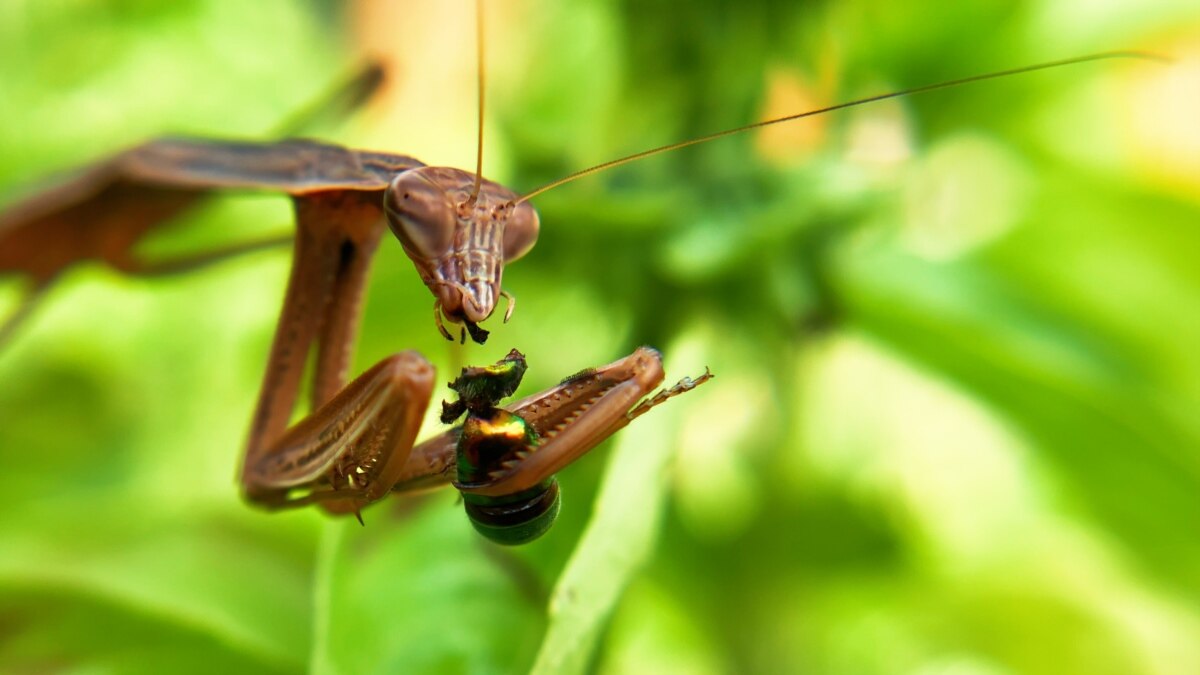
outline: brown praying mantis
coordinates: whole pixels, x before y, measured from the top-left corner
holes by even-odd
[[[483,178],[481,172],[429,166],[405,155],[355,150],[307,140],[253,143],[170,138],[151,141],[108,159],[0,214],[0,272],[26,277],[31,292],[0,330],[0,338],[10,333],[54,280],[74,264],[98,259],[129,275],[182,271],[272,243],[252,242],[169,261],[147,262],[132,253],[145,234],[185,211],[206,194],[220,190],[266,190],[287,193],[294,203],[296,226],[291,273],[251,428],[241,475],[242,488],[249,501],[271,509],[317,504],[334,513],[353,513],[390,493],[453,483],[463,493],[475,526],[499,542],[519,543],[541,532],[556,511],[552,476],[648,409],[708,379],[708,374],[653,394],[663,379],[660,356],[645,348],[606,366],[588,370],[503,409],[496,407],[524,372],[524,359],[512,356],[493,367],[464,371],[457,390],[500,380],[498,388],[459,397],[470,414],[466,423],[416,446],[416,435],[435,382],[434,368],[415,351],[389,356],[349,382],[346,377],[371,259],[387,228],[393,232],[433,295],[435,324],[445,338],[454,339],[445,323],[462,325],[461,334],[483,343],[488,333],[480,326],[506,297],[506,321],[514,306],[501,285],[504,266],[530,252],[541,225],[530,199],[569,181],[639,159],[748,130],[887,99],[1014,74],[1110,58],[1143,57],[1134,52],[1107,52],[985,74],[903,90],[760,122],[641,152],[578,172],[523,195]],[[310,415],[288,427],[312,351]],[[463,457],[494,445],[473,463]]]
[[[529,523],[513,516],[531,503],[540,503],[553,474],[653,406],[710,378],[686,379],[643,401],[663,380],[660,355],[647,347],[606,366],[587,370],[509,407],[532,431],[518,462],[506,450],[489,458],[488,469],[469,483],[455,477],[457,446],[474,438],[457,428],[416,446],[414,442],[434,387],[435,368],[413,350],[389,356],[347,384],[346,377],[371,258],[388,222],[434,294],[438,329],[452,340],[441,319],[464,324],[474,341],[483,343],[488,333],[476,325],[491,315],[500,296],[502,264],[519,258],[535,243],[538,215],[512,191],[463,170],[429,167],[407,156],[352,151],[306,140],[261,144],[162,139],[134,148],[14,207],[0,216],[0,270],[21,272],[32,282],[34,298],[64,269],[86,259],[99,259],[128,274],[159,274],[184,270],[273,244],[274,240],[257,241],[168,262],[147,263],[134,258],[132,248],[146,232],[193,205],[207,191],[224,188],[277,189],[291,194],[296,214],[293,265],[240,476],[246,499],[269,509],[318,504],[333,513],[355,513],[394,490],[407,492],[453,481],[464,495],[501,505],[473,513],[472,519],[486,535],[505,544],[528,541]],[[310,415],[288,428],[310,351],[315,351]],[[357,98],[379,79],[370,68],[347,88]],[[484,368],[459,380],[472,382],[492,372]],[[492,408],[502,396],[468,406]],[[521,381],[518,373],[505,395]],[[8,322],[9,331],[23,310]]]

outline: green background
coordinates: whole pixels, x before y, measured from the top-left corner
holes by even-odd
[[[0,356],[0,672],[488,672],[1135,673],[1200,673],[1200,143],[1199,17],[1193,2],[746,3],[533,1],[492,4],[486,173],[520,191],[610,158],[774,115],[909,86],[1094,51],[1135,46],[1179,57],[1174,65],[1110,60],[857,109],[768,134],[738,136],[595,176],[539,197],[542,241],[504,276],[519,308],[485,347],[449,347],[432,328],[426,292],[398,246],[386,241],[374,268],[356,370],[402,348],[420,348],[447,378],[461,364],[490,362],[517,346],[530,360],[525,393],[649,343],[664,351],[669,381],[712,367],[716,380],[645,417],[562,474],[563,516],[547,537],[517,551],[492,548],[473,534],[452,491],[387,500],[365,511],[366,528],[311,511],[265,515],[240,502],[233,479],[287,273],[286,251],[264,252],[175,279],[128,279],[95,265],[71,270]],[[473,32],[470,3],[6,0],[0,7],[0,199],[10,203],[54,175],[161,132],[255,138],[326,90],[369,50],[392,59],[392,91],[350,122],[313,131],[328,140],[473,167]],[[155,253],[189,250],[288,229],[287,200],[260,194],[219,198],[148,244]],[[0,312],[14,306],[21,283],[5,279]]]

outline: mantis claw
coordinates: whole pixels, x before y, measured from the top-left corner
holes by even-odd
[[[636,406],[626,413],[627,418],[631,421],[660,404],[674,397],[687,392],[706,382],[714,377],[707,365],[703,374],[695,379],[686,376],[670,388],[664,388],[651,397],[643,400]]]

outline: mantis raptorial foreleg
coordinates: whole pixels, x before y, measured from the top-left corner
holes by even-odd
[[[316,500],[333,512],[355,511],[387,494],[402,468],[413,445],[434,386],[435,369],[421,355],[410,351],[386,358],[365,372],[313,413],[267,445],[252,444],[247,454],[243,471],[243,484],[248,498],[269,508],[301,505]],[[300,487],[311,491],[298,502],[288,500],[289,490]]]
[[[376,202],[361,197],[360,193],[339,191],[306,195],[295,199],[297,226],[293,266],[252,425],[242,479],[250,496],[276,485],[276,476],[261,468],[263,457],[283,452],[295,439],[284,434],[297,398],[307,358],[314,345],[317,354],[312,392],[312,417],[335,420],[346,415],[347,398],[334,399],[345,386],[345,376],[359,322],[361,298],[371,258],[383,231],[382,214]],[[368,392],[376,390],[364,382],[382,363],[354,382]],[[302,421],[295,429],[307,428]]]
[[[304,419],[275,438],[252,439],[243,470],[243,484],[247,498],[267,508],[287,508],[317,503],[334,513],[355,512],[392,491],[414,491],[452,482],[464,495],[469,516],[479,531],[502,544],[524,543],[546,531],[557,512],[557,488],[553,475],[649,409],[710,379],[708,371],[695,381],[689,378],[646,399],[663,378],[660,355],[650,348],[641,348],[621,360],[577,374],[549,389],[501,409],[496,405],[517,387],[525,368],[524,357],[515,350],[494,367],[466,369],[451,385],[463,400],[458,405],[444,404],[443,420],[448,422],[469,410],[466,423],[414,447],[414,442],[434,386],[435,370],[418,352],[405,352],[386,358],[354,380]],[[499,389],[486,384],[495,378],[507,382]]]

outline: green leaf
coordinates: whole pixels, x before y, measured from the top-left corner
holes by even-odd
[[[310,664],[313,672],[324,674],[409,673],[503,673],[516,671],[530,659],[542,621],[539,607],[523,591],[521,577],[512,575],[508,566],[496,564],[494,558],[509,555],[478,536],[470,526],[453,493],[442,492],[421,501],[399,500],[363,512],[365,528],[349,517],[329,522],[323,529],[314,602],[316,614]]]

